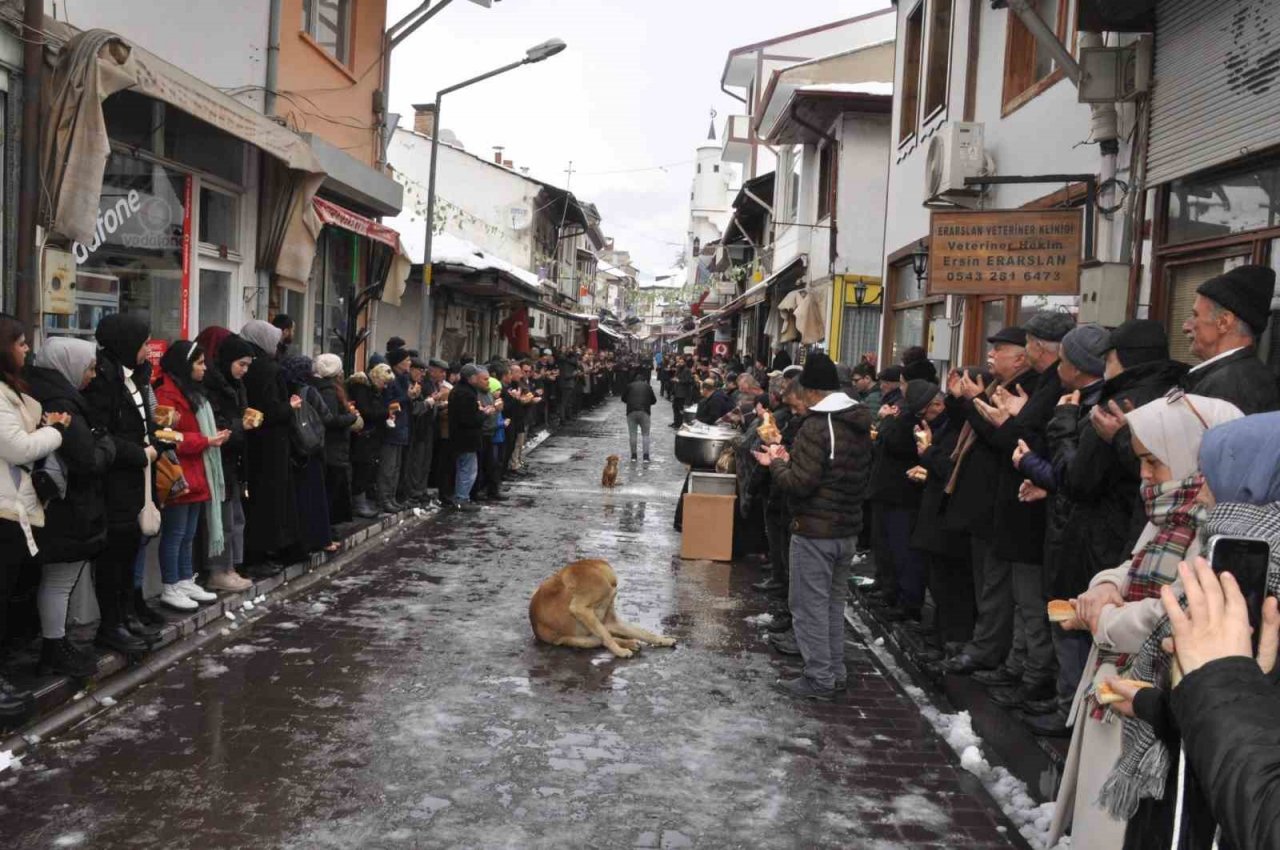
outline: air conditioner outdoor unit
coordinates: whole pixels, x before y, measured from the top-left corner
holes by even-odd
[[[931,139],[926,159],[925,190],[925,203],[963,203],[980,194],[981,187],[965,185],[965,178],[980,176],[986,169],[983,124],[972,122],[950,122],[943,125]]]
[[[1151,84],[1152,60],[1152,39],[1148,36],[1144,36],[1129,44],[1119,47],[1085,47],[1080,50],[1081,77],[1078,88],[1078,103],[1110,103],[1133,100],[1149,91]]]

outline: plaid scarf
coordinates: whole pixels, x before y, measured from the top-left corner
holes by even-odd
[[[1122,729],[1122,753],[1100,793],[1099,802],[1117,818],[1126,818],[1136,811],[1139,800],[1144,797],[1162,799],[1165,791],[1165,781],[1171,762],[1170,753],[1148,724],[1135,718],[1126,720]],[[1202,524],[1200,534],[1207,550],[1207,539],[1215,534],[1266,539],[1272,549],[1267,581],[1269,595],[1280,595],[1280,502],[1264,506],[1241,504],[1219,504],[1210,511]],[[1163,651],[1161,642],[1173,633],[1168,618],[1164,616],[1135,657],[1130,673],[1130,677],[1168,688],[1172,664],[1170,656]],[[1179,604],[1186,609],[1185,595],[1179,592]]]

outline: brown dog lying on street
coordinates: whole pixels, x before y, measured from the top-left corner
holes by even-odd
[[[571,563],[544,581],[535,592],[530,602],[529,615],[533,630],[538,639],[548,644],[580,648],[595,648],[603,646],[620,658],[628,658],[644,644],[659,646],[672,646],[677,642],[673,638],[657,635],[619,620],[614,607],[617,589],[617,577],[609,564],[603,560],[587,559]]]
[[[602,477],[601,486],[608,488],[616,486],[618,477],[620,457],[617,455],[610,455],[606,458],[606,462]]]

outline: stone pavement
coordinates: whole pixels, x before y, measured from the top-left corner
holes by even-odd
[[[773,692],[768,684],[794,667],[770,651],[752,618],[765,606],[749,588],[755,568],[680,560],[671,521],[684,470],[673,458],[671,431],[656,426],[653,464],[623,467],[621,487],[606,493],[597,486],[605,454],[627,454],[621,406],[613,401],[582,416],[531,455],[537,476],[514,486],[510,500],[473,517],[447,514],[389,545],[375,545],[339,579],[280,604],[73,731],[32,748],[19,769],[0,773],[0,847],[396,848],[530,847],[885,848],[1021,846],[1015,832],[871,654],[850,635],[850,693],[835,705],[798,705]],[[622,617],[681,639],[676,649],[647,649],[635,659],[537,645],[527,622],[527,600],[539,581],[571,559],[607,558],[619,572]]]

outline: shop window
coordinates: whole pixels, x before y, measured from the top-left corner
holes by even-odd
[[[899,135],[899,140],[903,141],[915,134],[919,113],[919,93],[922,58],[924,2],[922,2],[908,15],[904,43],[904,62]]]
[[[1074,317],[1078,314],[1079,297],[1072,295],[1038,295],[1024,295],[1020,297],[1016,324],[1023,325],[1034,313],[1042,311],[1063,311]]]
[[[822,147],[819,157],[818,192],[818,221],[827,218],[831,213],[834,191],[833,180],[835,168],[835,154],[837,147],[832,141]]]
[[[1273,159],[1267,162],[1252,164],[1246,168],[1179,179],[1170,184],[1166,244],[1171,244],[1222,237],[1250,230],[1280,227],[1280,161]]]
[[[917,280],[910,260],[890,266],[889,299],[891,313],[888,325],[891,336],[889,340],[890,362],[898,363],[902,351],[911,346],[927,345],[929,319],[936,315],[943,315],[945,310],[945,296],[926,297],[926,289],[923,281]]]
[[[1010,11],[1008,18],[1003,97],[1005,111],[1016,108],[1045,87],[1057,68],[1050,53],[1041,47],[1017,15]],[[1063,43],[1067,42],[1067,0],[1031,0],[1031,5],[1042,19],[1052,28]]]
[[[952,33],[953,0],[930,0],[929,8],[928,55],[925,79],[925,91],[923,117],[927,119],[932,116],[945,105],[948,84],[950,48]]]
[[[232,273],[227,270],[202,268],[199,273],[198,306],[198,323],[191,333],[193,337],[200,331],[210,326],[228,327],[231,291]]]
[[[202,187],[200,194],[199,211],[199,242],[216,248],[234,252],[239,251],[238,214],[238,198],[231,194],[207,187]]]
[[[72,247],[78,271],[96,284],[95,316],[118,311],[138,315],[149,321],[152,337],[172,341],[183,336],[183,263],[185,176],[159,165],[120,154],[111,154],[105,168],[98,220],[102,235],[88,244],[74,243]]]
[[[351,0],[304,0],[302,28],[317,44],[341,63],[349,64],[351,12]]]
[[[317,252],[317,260],[314,264],[310,290],[314,293],[311,354],[330,353],[343,354],[343,339],[346,333],[348,300],[358,285],[359,265],[359,236],[348,231],[327,227],[322,233]]]
[[[1208,280],[1249,261],[1249,254],[1243,254],[1196,261],[1169,266],[1164,270],[1168,289],[1166,326],[1169,330],[1170,358],[1194,365],[1199,360],[1191,352],[1190,341],[1181,330],[1182,324],[1191,316],[1197,288]]]
[[[803,147],[793,147],[790,153],[791,163],[787,191],[786,224],[792,224],[798,221],[803,155]]]

